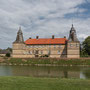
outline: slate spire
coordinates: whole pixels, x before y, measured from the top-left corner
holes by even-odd
[[[75,27],[74,29],[73,23],[70,31],[69,38],[68,40],[70,41],[79,42],[79,41],[77,37]]]
[[[20,30],[18,30],[16,39],[14,43],[24,43],[23,34],[20,26],[19,29]]]

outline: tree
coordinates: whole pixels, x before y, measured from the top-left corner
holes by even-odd
[[[12,52],[12,48],[8,47],[9,48],[5,49],[9,51]]]
[[[88,36],[84,41],[82,44],[82,53],[85,55],[90,55],[90,36]]]

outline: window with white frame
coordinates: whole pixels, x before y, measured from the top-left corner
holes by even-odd
[[[26,47],[29,48],[29,46]]]
[[[43,51],[41,49],[41,54],[43,54]]]
[[[37,48],[37,45],[33,46],[36,48]]]
[[[33,49],[32,54],[35,54],[35,51]]]
[[[28,50],[28,54],[31,54],[30,50],[29,52]]]
[[[58,54],[60,54],[60,50],[58,50]]]
[[[49,48],[51,48],[51,45],[49,45]]]
[[[26,55],[26,52],[25,51],[22,53]]]
[[[40,44],[38,47],[41,48]]]
[[[70,47],[74,46],[72,45],[74,44],[70,44]]]
[[[77,42],[76,47],[79,47],[79,44]]]
[[[48,50],[48,55],[52,54],[51,53],[51,50]]]
[[[26,45],[23,46],[26,47]]]
[[[29,54],[32,54],[32,51],[30,51]]]
[[[27,55],[30,53],[27,51],[25,51],[24,54]]]
[[[61,45],[59,45],[59,48],[61,48]]]
[[[56,45],[54,45],[54,48],[56,48]]]

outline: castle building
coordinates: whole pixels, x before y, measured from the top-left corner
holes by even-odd
[[[78,39],[77,39],[75,27],[74,29],[73,24],[70,31],[69,38],[67,39],[66,37],[62,38],[55,38],[54,34],[53,36],[52,34],[52,38],[39,38],[39,36],[35,36],[37,37],[34,39],[30,38],[25,41],[24,42],[23,35],[21,28],[19,28],[15,42],[13,42],[13,50],[12,57],[15,58],[30,58],[39,57],[43,57],[58,58],[79,58],[80,56],[80,43]]]

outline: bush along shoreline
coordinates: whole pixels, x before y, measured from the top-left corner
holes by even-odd
[[[43,66],[90,66],[90,59],[88,58],[74,59],[63,59],[57,58],[59,59],[55,58],[32,58],[28,59],[14,58],[4,58],[0,59],[0,65],[30,65]]]

